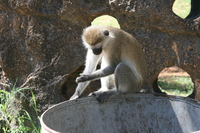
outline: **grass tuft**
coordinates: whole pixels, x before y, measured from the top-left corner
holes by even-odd
[[[30,103],[31,103],[31,107],[35,112],[37,116],[36,100],[34,95],[32,91],[28,88],[16,88],[15,86],[10,89],[11,90],[13,90],[11,92],[3,91],[5,90],[0,90],[0,132],[5,133],[28,133],[26,132],[33,133],[39,133],[40,131],[40,126],[38,129],[32,117],[30,115],[27,110],[26,111],[20,103],[20,102],[16,97],[18,94],[23,97]],[[23,92],[25,90],[27,90],[31,92],[31,99],[33,102],[30,101],[29,98],[25,96]],[[1,83],[0,84],[5,85],[8,87],[10,87],[11,86]],[[27,124],[28,123],[31,125],[27,126]],[[39,122],[39,117],[37,119]]]
[[[163,76],[165,77],[160,77],[158,80],[158,84],[162,91],[166,92],[167,94],[183,96],[187,96],[191,94],[193,90],[193,83],[190,77],[186,76]]]

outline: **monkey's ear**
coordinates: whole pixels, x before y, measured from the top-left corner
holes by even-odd
[[[109,31],[107,30],[105,30],[104,33],[105,36],[108,36],[109,35]]]

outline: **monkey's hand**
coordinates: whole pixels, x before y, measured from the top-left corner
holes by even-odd
[[[76,83],[78,83],[92,80],[94,78],[90,75],[81,75],[81,76],[76,78]]]
[[[78,98],[79,98],[79,96],[75,94],[68,100],[74,100]]]

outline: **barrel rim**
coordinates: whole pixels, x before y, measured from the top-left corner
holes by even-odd
[[[131,98],[144,97],[160,99],[165,98],[169,99],[171,101],[179,101],[184,102],[193,106],[200,108],[200,101],[198,101],[194,99],[191,98],[178,96],[162,94],[152,93],[145,94],[143,93],[135,93],[133,94],[117,94],[122,96],[120,96],[120,97],[116,95],[112,96],[107,100],[104,102],[112,102],[118,100],[116,99]],[[48,112],[53,108],[59,108],[60,105],[66,104],[75,105],[79,104],[88,103],[92,104],[91,102],[99,104],[101,104],[102,103],[98,103],[93,97],[94,96],[88,96],[83,98],[72,100],[68,100],[57,104],[51,107],[42,113],[41,118],[40,116],[40,121],[42,128],[51,133],[61,133],[54,130],[49,127],[44,123],[43,119]]]

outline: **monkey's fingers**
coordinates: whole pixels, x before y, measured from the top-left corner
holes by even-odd
[[[75,83],[80,83],[81,82],[80,77],[77,77],[75,81],[77,82]]]
[[[77,83],[83,82],[91,80],[91,77],[88,75],[84,75],[76,78],[76,83]]]

